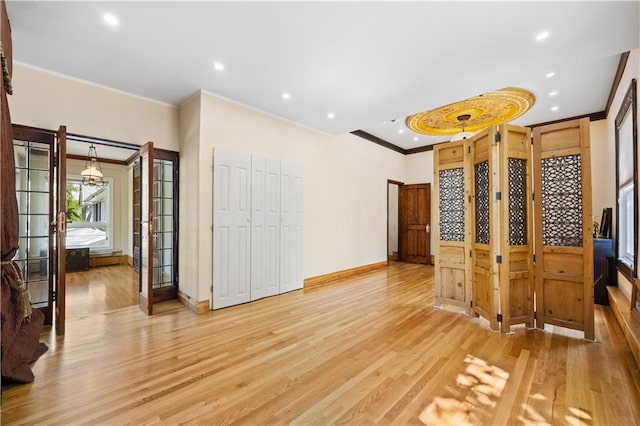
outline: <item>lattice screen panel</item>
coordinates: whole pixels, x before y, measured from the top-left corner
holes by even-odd
[[[464,235],[465,231],[464,222],[464,168],[456,168],[454,169],[439,170],[439,204],[440,226],[440,240],[445,241],[456,241],[460,242],[464,241]]]
[[[542,226],[543,246],[560,246],[581,247],[583,238],[582,203],[582,176],[580,155],[571,155],[567,156],[542,159]]]

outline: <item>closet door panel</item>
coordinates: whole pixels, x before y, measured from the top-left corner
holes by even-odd
[[[279,293],[279,257],[280,249],[279,245],[280,209],[280,162],[252,156],[252,167],[251,203],[252,207],[251,224],[251,300],[256,300],[265,297],[274,295]]]
[[[213,252],[213,283],[212,308],[217,309],[250,301],[250,277],[251,193],[250,189],[251,165],[251,159],[250,155],[234,153],[216,149],[214,153],[214,175],[213,208],[214,243]]]
[[[291,163],[282,162],[280,185],[281,190],[280,219],[281,223],[280,232],[280,292],[282,293],[303,288],[303,202],[304,176],[302,167]]]

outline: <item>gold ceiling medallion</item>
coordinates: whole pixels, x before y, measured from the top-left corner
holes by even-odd
[[[535,96],[532,92],[518,88],[504,88],[499,90],[479,95],[471,98],[407,117],[406,125],[415,132],[428,135],[453,135],[462,131],[471,132],[477,132],[495,124],[511,121],[521,116],[535,104]]]

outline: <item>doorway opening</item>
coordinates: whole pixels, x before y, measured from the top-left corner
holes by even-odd
[[[177,297],[178,235],[178,156],[176,152],[155,149],[148,143],[144,152],[136,145],[68,133],[63,125],[58,132],[13,124],[14,153],[16,168],[16,191],[19,221],[19,249],[14,259],[21,271],[32,300],[32,306],[43,310],[46,325],[56,324],[56,334],[64,334],[65,317],[76,319],[110,310],[138,304],[142,287],[140,269],[144,271],[149,280],[151,303]],[[106,185],[83,183],[83,174],[92,155],[92,145]],[[145,165],[144,174],[149,178],[141,183],[140,172],[141,157],[154,154]],[[143,248],[135,239],[148,241],[146,262],[139,262]],[[139,210],[148,212],[143,219],[148,231],[146,238],[140,238],[143,225]]]

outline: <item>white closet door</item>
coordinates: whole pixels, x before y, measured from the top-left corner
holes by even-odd
[[[252,156],[252,175],[251,192],[252,196],[251,203],[252,207],[251,220],[251,300],[256,300],[265,297],[279,294],[279,264],[280,254],[279,250],[280,228],[280,161],[264,159],[256,156]]]
[[[280,292],[282,293],[303,288],[303,195],[304,183],[303,168],[299,165],[281,162],[281,220],[280,273]]]
[[[214,233],[213,244],[213,287],[212,304],[213,310],[250,301],[250,223],[251,193],[250,189],[251,167],[251,156],[247,154],[241,154],[215,149],[214,154],[213,219]]]

